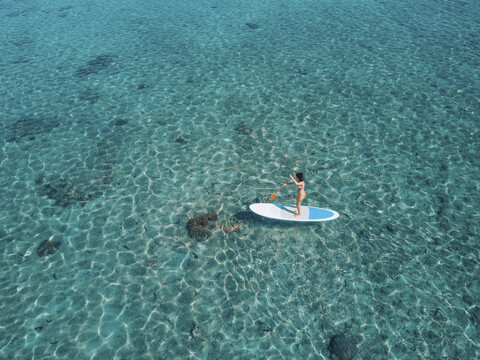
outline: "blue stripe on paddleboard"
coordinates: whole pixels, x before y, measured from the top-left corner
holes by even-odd
[[[329,210],[312,207],[309,207],[309,220],[315,220],[326,219],[331,217],[334,216],[334,212],[333,212]]]

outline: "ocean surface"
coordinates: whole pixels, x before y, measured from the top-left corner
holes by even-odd
[[[4,0],[0,6],[0,359],[335,359],[332,336],[344,335],[358,359],[480,359],[480,2],[476,0],[213,0],[209,1],[145,0],[60,1]],[[337,210],[340,218],[319,224],[289,224],[261,218],[247,210],[250,203],[267,202],[288,176],[303,171],[308,195],[302,204]],[[283,187],[273,202],[294,204],[295,186]]]

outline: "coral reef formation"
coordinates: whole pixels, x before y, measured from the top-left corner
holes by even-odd
[[[114,62],[114,56],[108,55],[100,55],[91,60],[85,65],[78,68],[75,73],[75,76],[81,78],[93,74],[95,74],[106,69],[111,66]]]
[[[97,152],[83,163],[65,173],[59,174],[40,174],[36,177],[35,182],[39,189],[40,196],[46,196],[55,201],[55,205],[65,207],[77,203],[83,205],[87,202],[103,195],[105,191],[110,185],[113,179],[114,173],[114,166],[117,161],[119,150],[123,143],[124,133],[120,124],[113,133],[107,136],[97,143]]]
[[[259,28],[260,26],[257,24],[249,22],[245,23],[245,25],[250,29],[255,30]]]
[[[213,227],[215,223],[218,219],[218,213],[211,211],[207,212],[207,213],[197,217],[189,219],[186,226],[189,237],[197,239],[206,237],[210,235],[211,228]]]
[[[14,122],[6,128],[6,142],[18,142],[26,136],[29,140],[34,140],[37,135],[41,135],[49,132],[60,125],[60,120],[56,119],[52,119],[32,117],[26,117],[18,120]]]
[[[61,244],[60,242],[56,242],[51,240],[44,240],[38,247],[36,253],[37,251],[38,256],[42,257],[50,255],[56,252],[60,246]]]
[[[339,334],[332,337],[329,344],[328,348],[332,355],[335,355],[338,360],[350,360],[354,357],[357,352],[357,346],[354,340],[350,338],[343,334]]]
[[[189,141],[186,138],[181,135],[178,138],[177,136],[176,142],[181,144],[185,144]]]

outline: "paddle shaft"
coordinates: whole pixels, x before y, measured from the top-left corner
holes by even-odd
[[[278,190],[276,193],[271,195],[270,198],[272,201],[278,193],[281,189],[281,188],[287,184],[288,180],[289,179],[287,179]]]

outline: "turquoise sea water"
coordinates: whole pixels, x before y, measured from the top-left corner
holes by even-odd
[[[357,359],[480,359],[480,121],[480,2],[473,0],[369,0],[131,1],[7,1],[0,2],[0,202],[0,359],[330,359],[328,345],[332,335],[345,334],[358,344]],[[337,220],[317,225],[290,225],[262,219],[248,212],[248,204],[267,200],[291,173],[304,171],[307,195],[304,204],[334,209],[341,214]],[[186,226],[189,218],[215,210],[219,217],[208,238],[190,238]],[[284,187],[273,201],[293,204],[295,187]],[[223,222],[240,227],[230,234],[219,227]],[[39,246],[47,241],[47,255]]]

